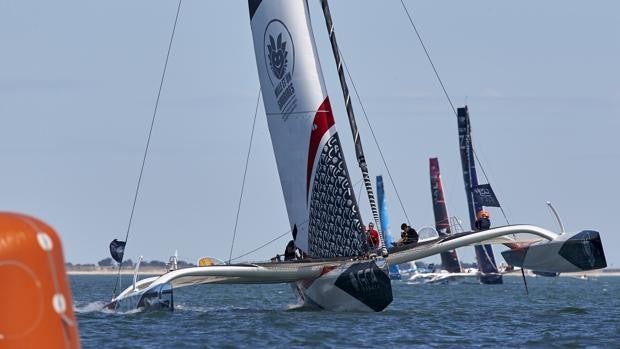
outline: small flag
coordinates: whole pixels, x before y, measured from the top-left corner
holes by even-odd
[[[472,190],[476,204],[481,206],[494,207],[501,207],[501,206],[492,189],[490,184],[484,184],[480,185],[474,186],[473,185]]]
[[[124,252],[124,250],[126,243],[125,241],[119,241],[115,238],[110,244],[109,249],[110,247],[110,252],[111,256],[116,262],[121,263],[122,263]]]

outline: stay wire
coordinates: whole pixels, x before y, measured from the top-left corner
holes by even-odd
[[[254,249],[229,260],[229,265],[231,261],[237,260],[257,251],[278,240],[285,236],[291,232],[290,228],[289,230],[273,239],[265,243]]]
[[[235,222],[233,233],[233,237],[232,241],[229,255],[228,264],[230,264],[235,241],[238,224],[239,217],[243,196],[247,173],[249,161],[252,145],[256,122],[261,94],[260,87],[256,103],[251,132],[245,163],[244,171],[241,188],[238,204]]]
[[[399,0],[411,24],[422,47],[431,66],[449,104],[454,114],[458,116],[458,114],[439,74],[422,39],[409,11],[405,5],[403,0]],[[476,153],[474,150],[474,154],[479,165],[486,179],[487,183],[490,183],[482,165],[482,164],[478,158]],[[500,205],[500,209],[507,223],[510,224],[508,219],[502,207]]]
[[[341,52],[340,54],[345,70],[353,88],[355,94],[358,100],[364,116],[366,122],[370,130],[373,139],[376,145],[384,166],[386,170],[391,183],[393,187],[399,202],[401,208],[403,212],[408,223],[410,224],[411,222],[405,208],[390,171],[386,161],[373,128],[370,122],[365,108],[352,77],[347,64]]]
[[[491,183],[490,182],[482,164],[482,163],[478,157],[477,153],[474,149],[473,144],[472,145],[472,150],[475,158],[484,176],[487,183]],[[502,206],[499,206],[501,213],[502,211],[503,217],[504,217],[507,224],[510,225],[510,223],[504,210]]]
[[[457,112],[445,87],[434,64],[426,47],[421,37],[407,8],[405,5],[403,0],[400,0],[402,6],[405,11],[410,22],[414,30],[423,49],[429,62],[432,67],[436,77],[441,86],[444,93],[451,107],[454,114],[457,115]]]
[[[289,230],[284,233],[283,233],[254,249],[236,257],[231,259],[230,260],[234,261],[246,256],[259,250],[276,241],[280,239],[288,234],[292,232],[293,231],[289,229]],[[309,220],[305,220],[305,221],[300,224],[302,225],[307,224]]]
[[[162,72],[158,91],[148,135],[140,171],[134,196],[132,207],[124,241],[126,246],[128,239],[136,205],[138,195],[149,148],[151,138],[157,113],[159,103],[170,55],[173,41],[175,34],[181,8],[182,0],[179,0],[173,27],[169,43],[166,57],[164,67]],[[115,296],[117,288],[121,283],[120,274],[122,262],[122,258],[120,263],[119,263],[117,279],[118,281],[113,293]]]

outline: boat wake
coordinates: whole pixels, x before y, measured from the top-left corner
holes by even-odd
[[[95,302],[91,302],[80,305],[76,304],[74,304],[74,309],[75,313],[84,313],[101,312],[105,310],[105,308],[104,308],[107,303],[103,301],[93,301]]]
[[[78,304],[74,304],[74,312],[78,314],[98,313],[117,314],[133,314],[138,313],[144,311],[141,309],[133,309],[126,311],[122,311],[112,310],[105,307],[108,303],[104,301],[95,301],[80,305]]]
[[[316,307],[312,307],[307,305],[302,302],[298,302],[300,303],[291,304],[287,305],[286,310],[289,311],[299,311],[316,310]]]

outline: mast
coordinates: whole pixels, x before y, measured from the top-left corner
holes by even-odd
[[[362,173],[363,179],[376,227],[380,227],[379,216],[378,210],[376,205],[374,193],[365,158],[359,133],[356,122],[349,92],[345,77],[343,66],[337,42],[332,18],[327,0],[321,0],[322,7],[334,57],[337,67],[338,74],[347,112],[348,119],[352,133],[355,146],[357,161]],[[383,237],[383,234],[379,234],[382,247],[382,255],[387,256],[388,254]]]
[[[457,116],[461,161],[470,220],[470,226],[473,231],[475,229],[476,213],[482,209],[482,205],[476,202],[472,188],[478,186],[478,182],[474,159],[473,147],[471,139],[471,129],[468,110],[467,106],[457,109]],[[495,262],[491,245],[476,245],[474,247],[479,268],[481,272],[480,281],[486,284],[499,284],[503,282],[501,274],[498,273],[498,269]]]

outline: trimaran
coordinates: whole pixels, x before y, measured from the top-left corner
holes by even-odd
[[[173,308],[173,289],[200,284],[259,284],[290,283],[295,294],[305,305],[331,310],[382,311],[393,301],[388,266],[416,260],[464,246],[483,242],[502,243],[515,240],[511,235],[524,233],[539,240],[538,244],[505,255],[510,264],[552,272],[568,272],[604,268],[606,263],[599,233],[592,231],[584,231],[575,235],[560,235],[534,225],[516,225],[499,227],[481,232],[464,232],[445,237],[439,236],[412,246],[397,247],[377,254],[369,254],[359,208],[352,186],[325,86],[314,39],[306,0],[249,0],[249,11],[257,65],[265,109],[291,229],[296,246],[309,257],[299,261],[232,264],[191,267],[170,271],[162,275],[137,281],[111,300],[108,308],[123,310],[139,308]],[[327,1],[321,0],[355,143],[357,159],[361,168],[376,226],[379,227],[373,192],[347,88]]]

